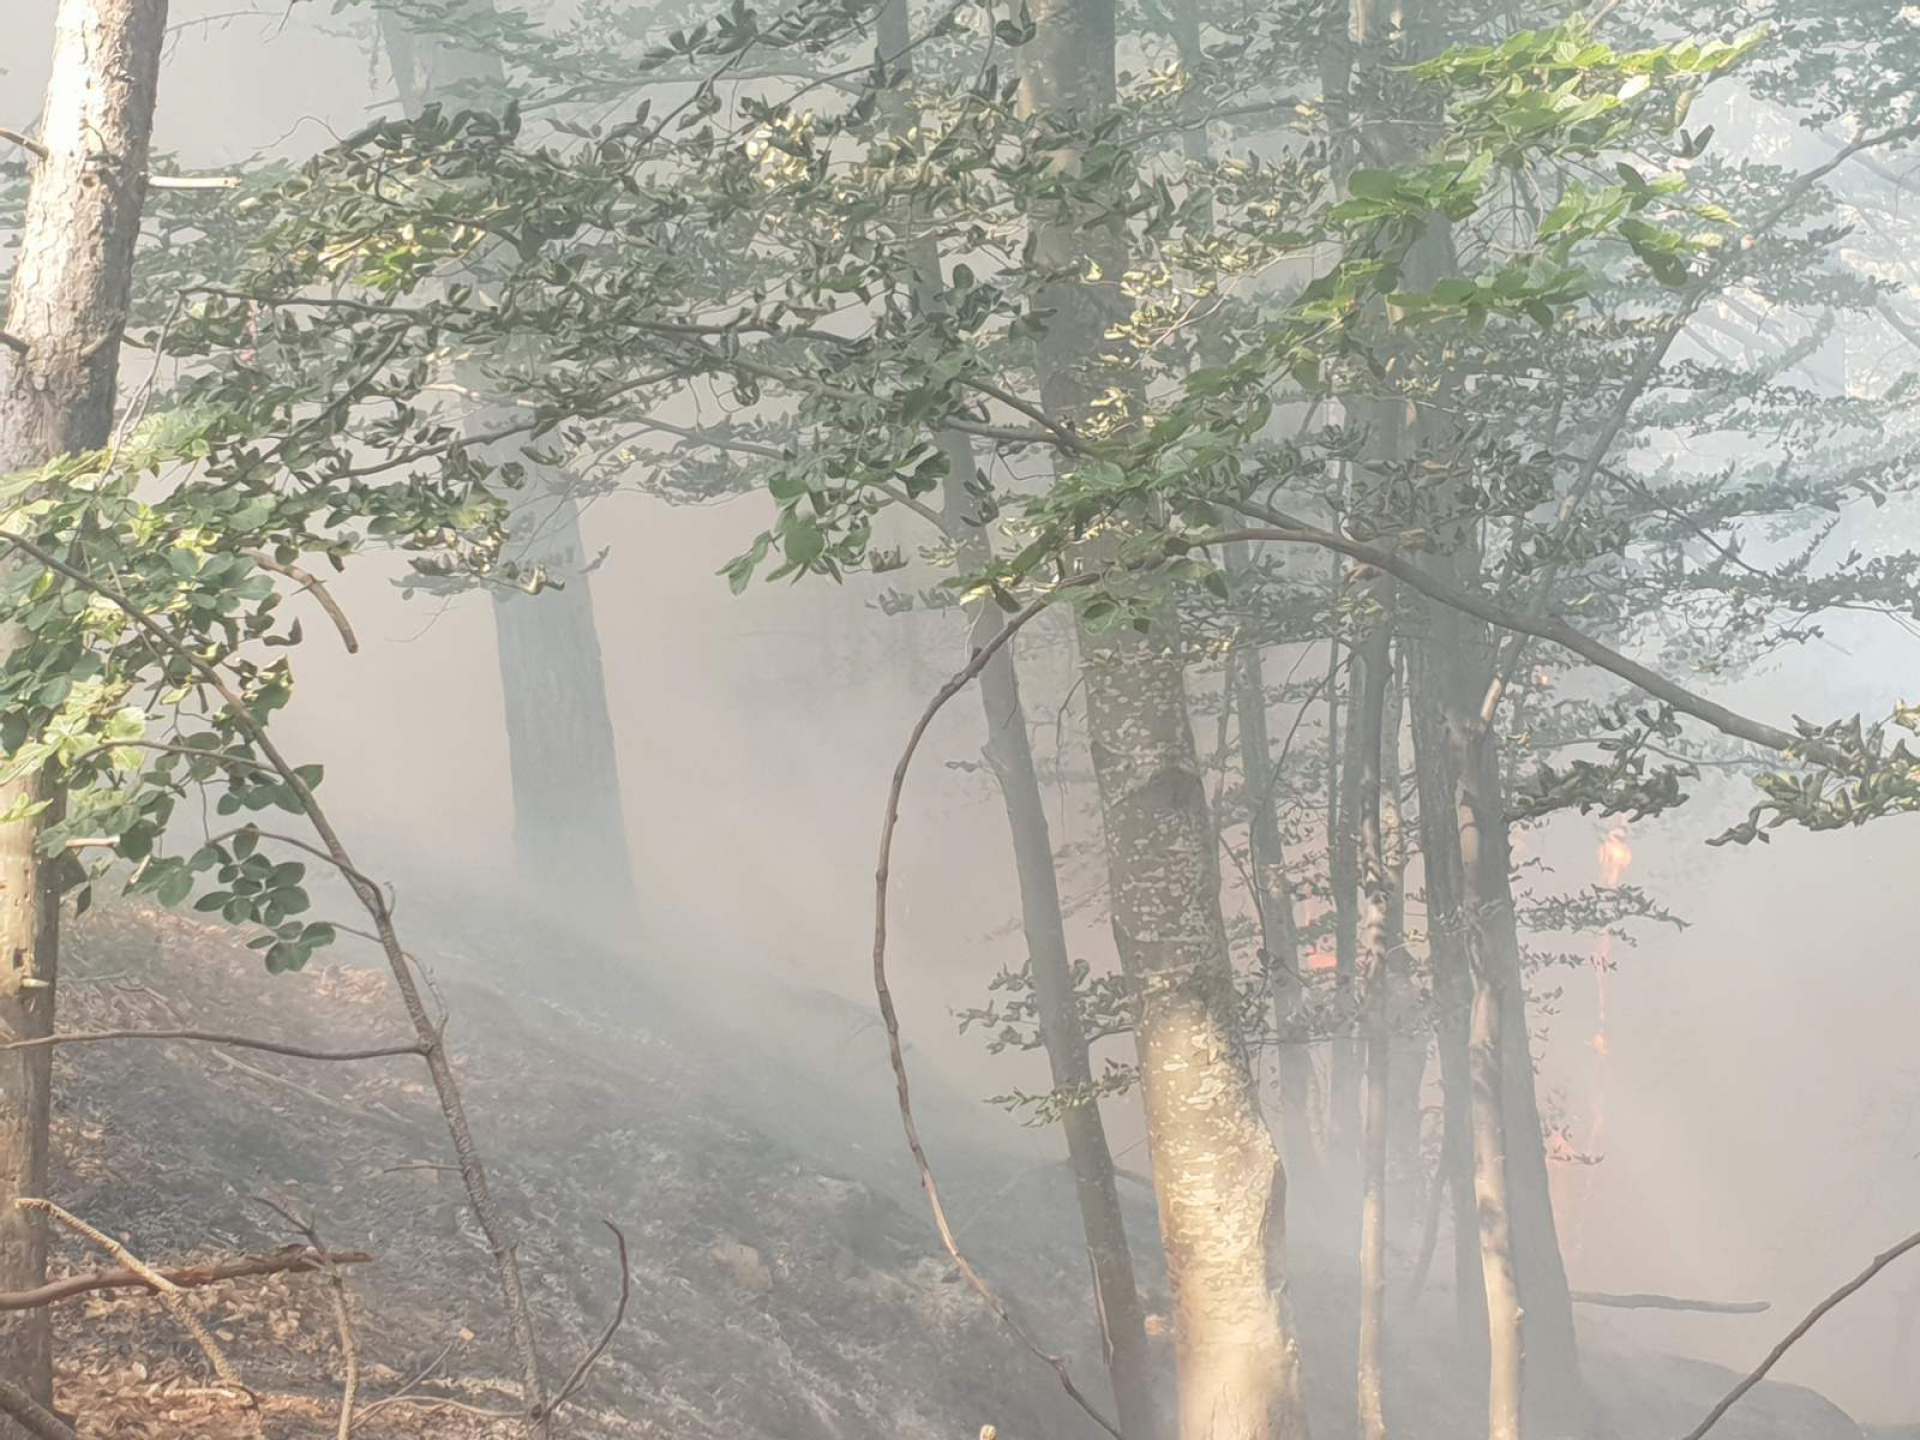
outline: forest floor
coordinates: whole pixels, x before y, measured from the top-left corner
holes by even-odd
[[[897,1143],[877,1033],[846,1005],[839,1028],[793,1025],[794,1049],[751,1053],[666,1005],[645,1027],[549,1001],[511,1001],[481,977],[500,974],[499,956],[468,959],[441,951],[450,1043],[501,1202],[514,1219],[549,1374],[565,1376],[609,1320],[620,1286],[607,1220],[629,1241],[633,1295],[626,1320],[560,1430],[567,1436],[750,1440],[969,1440],[988,1422],[1007,1440],[1061,1440],[1098,1434],[1063,1399],[1049,1372],[993,1323],[940,1254]],[[359,1437],[504,1437],[512,1371],[489,1259],[467,1217],[423,1068],[414,1056],[332,1065],[194,1043],[134,1041],[59,1047],[53,1199],[157,1265],[269,1251],[299,1238],[265,1200],[310,1219],[329,1248],[368,1250],[374,1259],[345,1272],[361,1372]],[[117,905],[86,916],[69,938],[60,1029],[199,1027],[321,1047],[361,1047],[408,1039],[385,973],[337,962],[274,978],[230,931],[176,915]],[[150,1294],[101,1291],[58,1308],[58,1402],[86,1437],[237,1437],[255,1433],[249,1417],[217,1391],[199,1346]],[[985,1149],[948,1149],[950,1204],[1019,1315],[1098,1389],[1098,1345],[1065,1173]],[[334,1435],[344,1355],[326,1276],[306,1274],[239,1281],[189,1297],[261,1404],[267,1436]],[[1664,1440],[1687,1429],[1734,1377],[1701,1363],[1646,1355],[1593,1357],[1589,1375],[1619,1440]],[[1442,1323],[1422,1314],[1401,1326],[1397,1402],[1421,1418],[1420,1440],[1467,1440],[1483,1427]],[[1293,1280],[1320,1435],[1350,1431],[1351,1282],[1307,1269]],[[1725,1420],[1715,1440],[1861,1440],[1858,1427],[1811,1392],[1768,1384]],[[1164,1314],[1163,1284],[1151,1257],[1151,1196],[1130,1195],[1149,1305]],[[55,1273],[112,1264],[65,1235],[56,1242]],[[941,1126],[938,1087],[928,1087],[932,1124]]]

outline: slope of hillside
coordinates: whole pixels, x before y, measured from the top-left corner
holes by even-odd
[[[442,986],[475,1127],[517,1225],[550,1372],[563,1376],[608,1318],[619,1286],[604,1218],[622,1227],[632,1252],[632,1307],[564,1433],[587,1437],[674,1435],[679,1440],[966,1440],[991,1422],[1007,1440],[1063,1440],[1098,1433],[1063,1400],[1049,1373],[993,1324],[941,1256],[898,1151],[875,1031],[756,1054],[666,1007],[647,1028],[588,1018],[555,1002],[516,1002],[453,973],[499,973],[498,966],[446,958]],[[259,1251],[293,1238],[263,1197],[314,1219],[327,1244],[373,1252],[348,1278],[363,1374],[361,1437],[501,1435],[507,1360],[488,1258],[466,1219],[422,1071],[412,1057],[338,1066],[173,1042],[134,1041],[60,1048],[56,1200],[157,1263]],[[63,1030],[194,1026],[344,1048],[402,1036],[385,976],[346,962],[271,980],[235,936],[179,917],[117,907],[86,918],[71,942]],[[1099,1359],[1070,1193],[1061,1170],[965,1147],[973,1111],[928,1089],[931,1122],[953,1136],[942,1156],[954,1210],[1019,1314],[1095,1382]],[[197,1346],[150,1296],[121,1291],[61,1308],[61,1402],[89,1437],[248,1435],[246,1418],[215,1394]],[[341,1352],[324,1277],[245,1281],[192,1299],[265,1403],[267,1435],[333,1434]],[[1731,1378],[1715,1368],[1653,1357],[1600,1358],[1591,1372],[1621,1440],[1655,1440],[1684,1430]],[[1396,1339],[1406,1364],[1396,1400],[1422,1417],[1421,1440],[1471,1440],[1481,1421],[1443,1327],[1409,1316]],[[1344,1278],[1308,1272],[1295,1280],[1322,1436],[1349,1430],[1350,1288]],[[1767,1386],[1725,1422],[1718,1440],[1860,1440],[1847,1418],[1807,1392]],[[1130,1191],[1150,1304],[1164,1311],[1163,1283],[1152,1258],[1151,1195]],[[63,1237],[56,1265],[90,1269],[100,1262]]]

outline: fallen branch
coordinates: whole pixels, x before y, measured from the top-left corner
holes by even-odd
[[[239,1375],[213,1335],[183,1299],[183,1290],[116,1240],[45,1198],[19,1197],[14,1207],[45,1214],[109,1253],[157,1293],[177,1322],[195,1339],[221,1384],[235,1392],[249,1415],[255,1436],[263,1436],[257,1396]]]
[[[425,1055],[428,1048],[421,1042],[348,1051],[325,1051],[219,1032],[184,1029],[147,1030],[122,1029],[101,1031],[60,1032],[41,1037],[0,1042],[0,1050],[8,1051],[57,1045],[133,1039],[154,1040],[186,1040],[261,1051],[307,1060],[331,1062],[350,1062],[404,1055]]]
[[[179,1289],[201,1288],[228,1280],[281,1273],[299,1273],[335,1266],[370,1263],[373,1257],[365,1252],[322,1252],[306,1246],[290,1246],[278,1251],[207,1265],[168,1267],[154,1272]],[[0,1311],[17,1311],[39,1308],[99,1290],[154,1287],[141,1273],[127,1267],[68,1276],[25,1291],[0,1292]]]
[[[556,1413],[581,1386],[592,1367],[609,1346],[623,1321],[630,1300],[631,1274],[627,1245],[623,1232],[610,1220],[602,1221],[613,1234],[617,1248],[621,1279],[620,1293],[615,1312],[599,1340],[583,1358],[542,1413],[548,1416]]]
[[[1916,1232],[1878,1256],[1858,1275],[1814,1306],[1802,1320],[1777,1343],[1757,1367],[1735,1385],[1682,1440],[1701,1440],[1733,1406],[1763,1379],[1779,1360],[1829,1312],[1869,1283],[1877,1274],[1909,1251],[1920,1247],[1920,1232]]]
[[[1653,1293],[1616,1293],[1585,1291],[1572,1291],[1570,1297],[1574,1303],[1606,1308],[1643,1309],[1714,1314],[1757,1314],[1769,1311],[1772,1303],[1765,1301],[1741,1302],[1724,1302],[1676,1297]]]
[[[1077,1387],[1064,1360],[1045,1349],[1014,1318],[961,1250],[946,1211],[914,1117],[898,1019],[886,973],[887,907],[892,852],[902,794],[910,765],[924,736],[941,709],[977,676],[1023,627],[1064,594],[1067,587],[1092,583],[1099,575],[1090,573],[1073,579],[1024,606],[937,692],[914,726],[894,770],[882,823],[875,879],[873,982],[886,1033],[901,1122],[944,1249],[968,1285],[1024,1347],[1052,1368],[1066,1393],[1091,1419],[1116,1440],[1125,1440],[1118,1428],[1097,1409]]]
[[[37,1403],[25,1389],[9,1381],[0,1380],[0,1412],[12,1417],[25,1432],[39,1440],[77,1440],[76,1432],[58,1417]]]

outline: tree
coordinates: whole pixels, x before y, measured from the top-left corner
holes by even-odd
[[[166,0],[64,0],[57,12],[53,57],[16,269],[11,278],[4,330],[6,355],[0,379],[0,474],[30,473],[68,456],[107,446],[112,435],[121,334],[128,311],[167,11]],[[21,1039],[50,1034],[55,1014],[62,868],[42,848],[46,825],[61,816],[62,793],[37,769],[0,786],[0,945],[12,959],[0,984],[0,1025]],[[0,1289],[30,1289],[45,1280],[45,1219],[11,1203],[46,1192],[50,1109],[50,1050],[13,1051],[0,1059]],[[51,1335],[45,1311],[29,1311],[0,1320],[0,1373],[44,1405],[52,1401]],[[32,632],[17,619],[0,636],[11,699],[31,688],[65,690],[69,676],[22,667]],[[0,570],[0,580],[15,594],[44,573],[13,555]],[[16,727],[5,738],[11,752],[26,738]]]

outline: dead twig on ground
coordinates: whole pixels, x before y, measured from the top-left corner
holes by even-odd
[[[300,1273],[335,1266],[370,1263],[373,1257],[363,1251],[323,1252],[303,1246],[289,1246],[282,1250],[213,1264],[159,1268],[156,1273],[178,1289],[201,1288],[228,1280],[284,1273]],[[26,1291],[0,1291],[0,1311],[20,1311],[55,1304],[84,1294],[110,1289],[153,1288],[143,1274],[128,1268],[69,1275]]]
[[[336,1440],[349,1440],[359,1388],[359,1357],[356,1334],[352,1322],[345,1283],[338,1267],[329,1262],[315,1223],[311,1218],[303,1219],[267,1196],[254,1196],[253,1200],[282,1216],[308,1242],[325,1272],[332,1300],[343,1359],[343,1381]]]
[[[609,1220],[603,1219],[603,1223],[613,1234],[617,1248],[621,1280],[620,1293],[615,1312],[599,1340],[583,1358],[546,1408],[545,1415],[556,1413],[581,1386],[592,1367],[609,1346],[623,1321],[630,1297],[631,1273],[626,1240],[622,1231]]]
[[[255,1436],[264,1437],[259,1415],[259,1398],[244,1381],[213,1335],[185,1301],[183,1290],[116,1240],[48,1200],[37,1197],[19,1197],[14,1206],[51,1217],[76,1234],[107,1251],[154,1290],[176,1320],[195,1339],[221,1383],[235,1393],[250,1419]]]
[[[1879,1273],[1906,1253],[1920,1247],[1920,1232],[1916,1232],[1878,1256],[1858,1275],[1815,1305],[1800,1322],[1781,1339],[1754,1370],[1740,1380],[1682,1440],[1701,1440],[1731,1408],[1763,1379],[1780,1359],[1829,1312],[1864,1287]]]

